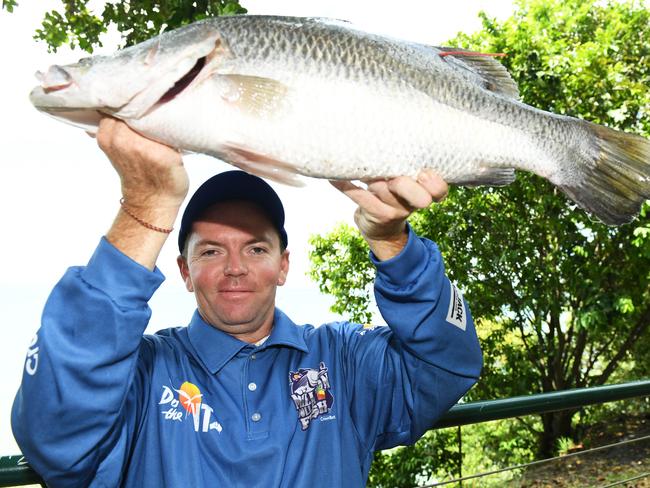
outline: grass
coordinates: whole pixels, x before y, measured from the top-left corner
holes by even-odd
[[[619,482],[650,473],[650,438],[594,452],[586,452],[582,455],[554,461],[547,464],[530,468],[517,480],[513,480],[511,486],[526,488],[572,488],[603,487],[613,483]],[[640,417],[620,417],[612,421],[591,427],[584,437],[584,445],[592,448],[619,443],[623,441],[642,438],[650,435],[650,415]],[[619,485],[625,487],[650,488],[650,475],[643,478]]]

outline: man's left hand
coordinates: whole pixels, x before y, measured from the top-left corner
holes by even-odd
[[[407,242],[406,225],[406,220],[413,211],[427,207],[434,201],[438,202],[444,199],[448,191],[448,187],[445,181],[432,170],[424,170],[418,175],[417,180],[403,176],[385,180],[378,180],[367,183],[367,190],[360,187],[349,181],[331,181],[332,185],[338,189],[359,205],[355,213],[355,222],[376,257],[381,260],[387,260],[398,254]]]

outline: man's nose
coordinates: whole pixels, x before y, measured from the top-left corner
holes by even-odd
[[[241,256],[237,253],[232,253],[228,255],[224,273],[229,276],[238,276],[247,274],[247,267],[244,261]]]

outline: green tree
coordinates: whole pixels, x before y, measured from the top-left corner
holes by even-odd
[[[13,9],[18,5],[16,1],[14,0],[2,0],[2,9],[6,9],[9,12],[13,12]]]
[[[417,485],[420,480],[427,480],[434,476],[452,478],[458,474],[460,455],[457,444],[457,429],[442,429],[426,433],[419,442],[412,446],[397,449],[385,453],[377,452],[370,470],[368,485],[377,488],[411,488]]]
[[[469,396],[475,400],[599,385],[630,373],[622,365],[636,367],[635,359],[647,356],[650,315],[650,207],[645,205],[639,218],[631,224],[611,228],[596,222],[540,177],[520,173],[516,182],[504,188],[453,188],[444,202],[417,213],[410,221],[417,233],[439,242],[451,278],[461,284],[480,329],[485,327],[490,334],[481,334],[486,363],[481,381]],[[520,0],[512,17],[501,23],[482,14],[483,30],[473,35],[460,34],[448,44],[485,52],[507,52],[504,63],[519,86],[523,102],[542,109],[577,117],[650,137],[650,13],[639,2],[607,3],[594,0]],[[372,273],[366,257],[359,259],[361,239],[353,229],[340,228],[330,234],[312,237],[312,274],[323,291],[336,295],[335,310],[365,321],[368,315],[367,303],[349,297],[368,296]],[[559,437],[572,437],[575,410],[542,414],[542,428],[537,431],[540,453],[547,456],[555,450]],[[639,372],[649,370],[644,358]]]
[[[55,51],[63,45],[67,44],[73,49],[77,47],[92,54],[94,47],[102,45],[101,36],[113,24],[121,34],[125,46],[132,45],[174,28],[211,16],[239,14],[248,12],[240,5],[238,0],[202,0],[198,1],[178,0],[162,2],[153,2],[149,0],[119,0],[105,3],[102,14],[98,16],[87,7],[88,0],[61,0],[63,11],[55,10],[46,13],[40,28],[36,30],[35,39],[45,41],[50,51]],[[17,5],[16,0],[3,0],[2,7],[11,12]]]

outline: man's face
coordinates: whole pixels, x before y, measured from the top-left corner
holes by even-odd
[[[247,342],[255,342],[269,334],[272,327],[275,302],[276,287],[285,283],[289,266],[288,251],[281,251],[279,235],[264,212],[255,204],[245,201],[230,201],[216,204],[206,210],[198,220],[194,222],[188,239],[186,257],[179,256],[178,264],[187,289],[195,294],[199,312],[204,320],[219,329]]]

